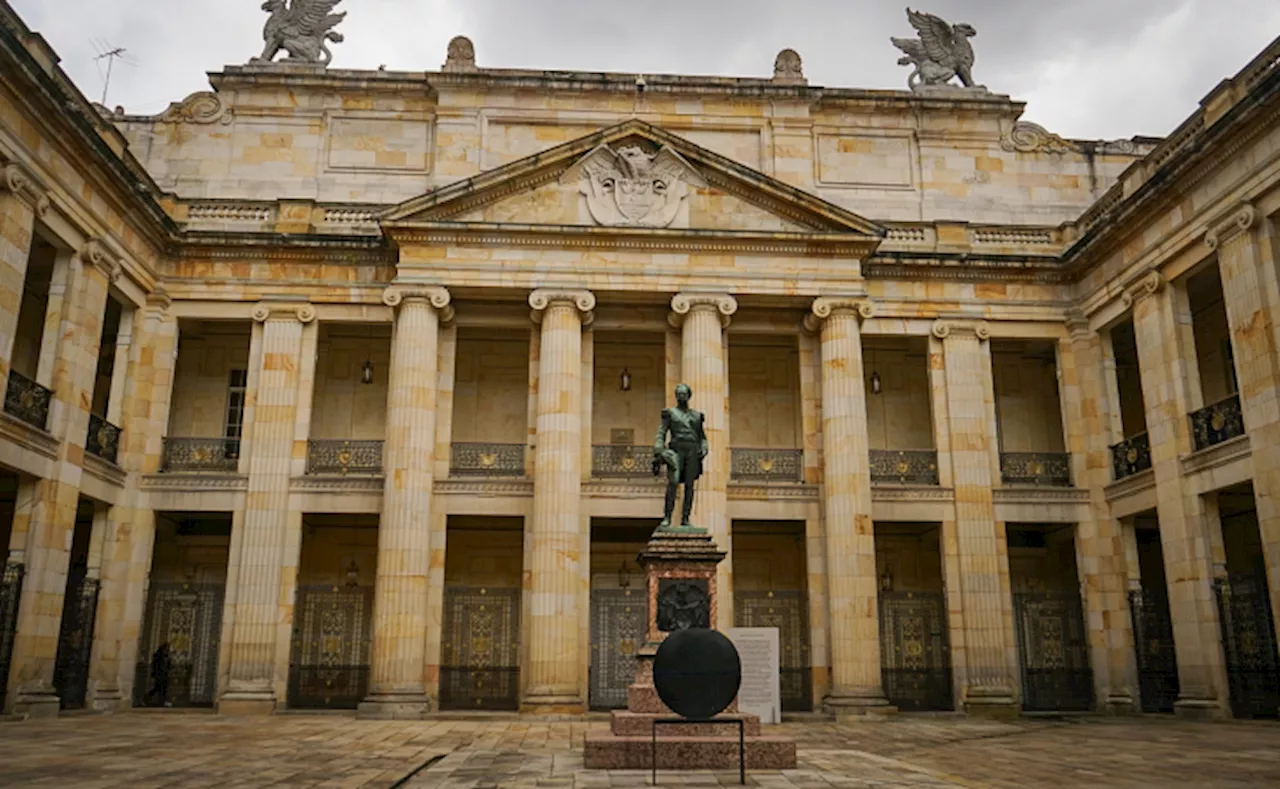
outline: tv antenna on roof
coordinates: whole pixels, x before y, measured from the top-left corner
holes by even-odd
[[[114,62],[118,59],[127,64],[131,65],[136,62],[127,54],[128,50],[122,47],[115,47],[105,42],[95,42],[96,47],[100,50],[100,54],[94,60],[99,62],[105,59],[108,63],[104,83],[101,103],[103,107],[107,106],[108,93],[112,76]]]

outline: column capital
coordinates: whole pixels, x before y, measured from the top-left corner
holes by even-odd
[[[47,190],[37,177],[26,167],[16,162],[11,162],[3,166],[3,179],[0,179],[0,191],[10,192],[28,204],[37,215],[42,216],[47,213],[50,203]]]
[[[167,312],[172,302],[172,300],[166,289],[161,285],[157,284],[155,290],[146,296],[146,304],[147,308],[157,313],[162,314]]]
[[[978,320],[947,320],[939,319],[934,322],[931,331],[934,337],[943,340],[953,336],[974,336],[980,341],[990,339],[990,327],[986,321]]]
[[[1166,283],[1165,276],[1157,269],[1153,268],[1148,270],[1143,274],[1126,284],[1121,299],[1123,305],[1127,308],[1134,303],[1159,292]]]
[[[1073,341],[1077,341],[1090,339],[1094,334],[1091,330],[1089,321],[1080,310],[1074,308],[1067,311],[1064,322],[1068,332],[1069,339]]]
[[[596,304],[596,298],[591,291],[583,289],[569,289],[539,288],[531,292],[528,301],[532,311],[531,318],[535,324],[541,324],[543,313],[555,304],[568,304],[578,311],[584,327],[590,325],[594,319],[593,311]]]
[[[454,309],[451,305],[451,295],[447,289],[441,286],[420,284],[416,285],[401,284],[388,287],[383,293],[382,299],[384,304],[398,310],[404,303],[426,303],[439,312],[439,319],[442,324],[446,324],[452,321],[454,317]]]
[[[1257,209],[1251,203],[1244,203],[1236,208],[1227,215],[1214,222],[1205,233],[1204,242],[1208,249],[1215,251],[1223,244],[1240,234],[1247,232],[1257,223],[1258,217]]]
[[[309,303],[263,301],[256,306],[253,312],[253,319],[259,323],[265,323],[271,320],[296,320],[304,324],[309,323],[315,319],[316,313],[314,306]]]
[[[820,297],[814,300],[811,308],[811,312],[804,317],[804,326],[807,331],[814,333],[819,331],[823,322],[832,315],[841,314],[856,313],[860,321],[867,320],[874,316],[874,304],[866,299],[855,297],[838,297]]]
[[[80,247],[79,254],[82,262],[97,268],[112,283],[117,281],[122,271],[122,264],[118,257],[110,251],[106,247],[100,240],[95,238],[87,241]]]
[[[717,311],[723,328],[727,328],[732,315],[736,313],[738,306],[736,299],[728,293],[677,293],[672,299],[671,304],[672,312],[669,317],[669,323],[674,327],[679,328],[689,313],[701,309],[707,309]]]

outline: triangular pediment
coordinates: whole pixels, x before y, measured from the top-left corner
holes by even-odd
[[[456,224],[612,228],[632,230],[772,233],[842,235],[874,241],[884,232],[869,220],[652,125],[633,119],[444,187],[391,208],[382,217],[384,226],[416,226],[444,223]]]

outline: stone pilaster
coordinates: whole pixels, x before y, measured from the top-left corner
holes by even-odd
[[[369,696],[360,706],[361,717],[418,718],[430,708],[425,684],[426,634],[428,627],[428,578],[431,552],[432,490],[435,469],[439,331],[441,315],[451,313],[450,294],[442,287],[393,286],[384,293],[383,302],[396,309],[388,392],[388,417],[384,455],[385,488],[381,518],[374,609],[372,659]]]
[[[52,682],[69,561],[69,549],[75,524],[89,415],[108,287],[119,271],[119,263],[99,244],[91,240],[81,249],[61,323],[61,340],[53,374],[49,430],[60,439],[56,462],[51,477],[35,481],[25,556],[26,569],[12,656],[11,687],[16,686],[16,693],[9,694],[11,710],[35,716],[58,714],[58,700]]]
[[[821,298],[816,300],[806,325],[820,331],[823,473],[823,500],[825,520],[827,588],[831,662],[831,686],[824,705],[838,715],[891,710],[882,690],[878,617],[876,555],[870,479],[860,321],[872,315],[872,305],[852,298]]]
[[[995,523],[993,494],[994,452],[994,416],[988,328],[984,322],[936,321],[931,332],[941,341],[946,395],[946,426],[955,503],[954,531],[964,635],[965,671],[961,700],[967,712],[1016,712],[1011,655],[1015,644],[1010,620],[1004,613],[1007,606],[1008,569],[1002,524]]]
[[[248,483],[235,603],[235,620],[230,633],[227,687],[219,699],[219,712],[226,714],[272,713],[278,701],[273,685],[285,537],[289,519],[289,483],[293,452],[304,324],[314,321],[315,311],[311,304],[264,302],[255,307],[253,319],[263,325],[260,364],[248,470]]]
[[[1256,209],[1248,204],[1241,206],[1211,228],[1204,239],[1207,246],[1217,252],[1244,423],[1250,437],[1255,501],[1271,596],[1271,607],[1280,633],[1280,295],[1274,239],[1267,239]]]
[[[529,635],[521,710],[542,713],[581,712],[586,708],[580,668],[585,642],[580,624],[582,557],[581,552],[582,410],[582,329],[591,319],[596,297],[588,291],[539,289],[528,298],[541,329],[537,400],[535,477],[528,577],[529,591]]]
[[[43,187],[26,168],[16,163],[9,163],[0,170],[0,393],[7,386],[19,312],[36,219],[48,210],[49,200]]]
[[[1191,441],[1188,417],[1190,398],[1187,382],[1194,370],[1190,367],[1194,352],[1171,339],[1179,336],[1173,293],[1158,271],[1151,271],[1126,289],[1126,298],[1132,302],[1139,366],[1157,497],[1157,507],[1181,690],[1174,709],[1186,715],[1222,715],[1226,698],[1226,682],[1212,581],[1212,554],[1203,499],[1185,486],[1178,457],[1190,451]]]
[[[717,567],[717,588],[720,602],[715,627],[722,630],[734,627],[731,536],[727,508],[727,489],[730,465],[730,443],[727,414],[727,361],[723,334],[738,306],[733,296],[721,293],[680,293],[672,298],[670,322],[681,330],[681,377],[692,390],[691,407],[702,412],[709,451],[704,463],[703,474],[696,487],[696,495],[691,519],[694,525],[708,529],[716,544],[730,554]]]
[[[1060,390],[1065,411],[1064,423],[1067,449],[1071,452],[1074,485],[1089,492],[1089,517],[1076,525],[1075,541],[1095,687],[1095,697],[1107,710],[1117,713],[1134,713],[1137,700],[1136,664],[1127,599],[1127,561],[1120,523],[1111,516],[1104,488],[1111,481],[1110,444],[1110,412],[1114,403],[1106,394],[1102,340],[1083,320],[1069,324],[1070,336],[1058,342]]]

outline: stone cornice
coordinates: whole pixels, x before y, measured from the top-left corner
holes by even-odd
[[[316,316],[315,306],[306,302],[288,302],[264,301],[258,303],[251,314],[255,322],[262,323],[272,320],[297,320],[304,324],[310,323]]]
[[[1247,433],[1211,447],[1179,457],[1181,471],[1185,474],[1190,474],[1219,467],[1238,460],[1251,458],[1251,442]]]
[[[1234,210],[1227,216],[1214,223],[1205,233],[1204,242],[1209,250],[1216,251],[1222,245],[1242,234],[1247,233],[1258,221],[1258,210],[1251,204],[1245,203]]]
[[[117,281],[122,271],[122,264],[118,257],[108,250],[99,239],[90,239],[81,246],[79,253],[81,260],[97,269],[113,283]]]
[[[990,336],[990,328],[988,322],[981,320],[965,320],[939,319],[934,322],[931,328],[932,335],[942,341],[950,337],[972,336],[981,341],[988,340]]]
[[[679,329],[688,314],[699,309],[714,310],[718,315],[723,328],[727,328],[738,307],[737,299],[727,293],[714,293],[682,292],[675,295],[671,302],[671,312],[668,318],[670,325]]]
[[[0,190],[7,191],[22,200],[39,216],[45,216],[50,206],[50,202],[47,189],[29,169],[16,162],[10,162],[3,167],[3,179],[0,179]]]

